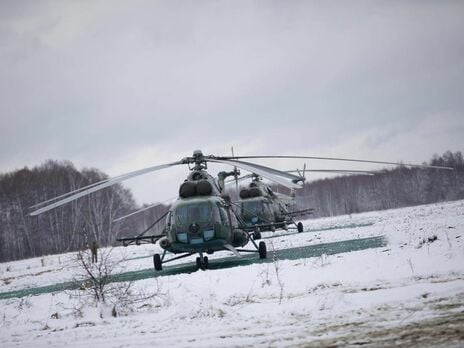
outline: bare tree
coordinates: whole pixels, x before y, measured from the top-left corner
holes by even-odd
[[[148,294],[139,288],[135,287],[133,281],[118,281],[117,275],[123,272],[126,268],[127,260],[124,255],[116,255],[113,248],[101,249],[97,262],[93,262],[91,253],[88,249],[77,252],[75,264],[76,271],[74,277],[74,282],[80,285],[77,295],[79,297],[81,306],[103,304],[112,307],[112,316],[118,316],[120,312],[130,311],[132,305],[154,299],[164,301],[168,296],[161,291],[158,281],[156,279],[156,289]],[[76,292],[71,292],[71,296],[76,296]]]

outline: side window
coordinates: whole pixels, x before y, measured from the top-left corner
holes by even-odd
[[[225,225],[229,225],[229,219],[226,211],[223,207],[219,206],[218,206],[221,218],[222,223]]]
[[[231,222],[233,227],[238,227],[238,223],[235,213],[232,211],[230,211]]]

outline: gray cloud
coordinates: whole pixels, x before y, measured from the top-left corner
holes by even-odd
[[[155,163],[170,161],[190,154],[196,148],[219,154],[229,153],[231,144],[241,153],[288,153],[345,156],[423,162],[434,152],[463,149],[464,121],[464,42],[461,37],[464,27],[462,2],[350,2],[326,3],[301,1],[227,1],[111,2],[21,1],[3,1],[0,5],[0,172],[28,165],[35,165],[48,158],[70,159],[79,166],[95,166],[113,175]],[[167,198],[186,172],[181,170],[176,175],[160,174],[131,184],[141,202]]]

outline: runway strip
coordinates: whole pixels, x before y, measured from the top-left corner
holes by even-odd
[[[324,254],[330,255],[382,247],[387,246],[387,241],[384,235],[373,237],[318,244],[280,250],[272,251],[268,243],[268,254],[266,259],[259,259],[257,253],[245,253],[242,258],[232,257],[228,257],[210,260],[208,270],[228,268],[239,266],[249,265],[255,263],[261,263],[272,262],[274,257],[280,260],[294,260],[313,257],[318,257]],[[194,261],[170,266],[168,264],[164,266],[162,271],[157,272],[152,268],[136,271],[126,272],[112,276],[112,282],[134,281],[144,279],[171,275],[192,273],[197,271],[196,265]],[[66,290],[74,290],[79,288],[83,282],[69,282],[40,287],[23,289],[9,292],[0,293],[0,299],[18,298],[22,297]]]

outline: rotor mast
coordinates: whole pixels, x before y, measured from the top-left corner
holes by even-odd
[[[207,161],[201,150],[195,150],[193,153],[192,157],[186,157],[182,159],[182,163],[187,164],[189,164],[189,169],[192,171],[200,171],[204,169],[206,170],[207,168]],[[190,168],[190,164],[194,164],[194,166]]]

